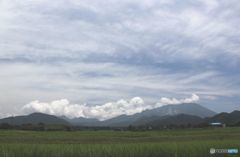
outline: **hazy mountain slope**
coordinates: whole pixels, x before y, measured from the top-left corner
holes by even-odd
[[[142,121],[144,123],[152,121],[152,119],[159,119],[160,117],[167,116],[171,116],[181,114],[191,115],[201,117],[201,118],[210,117],[216,114],[216,113],[198,104],[192,103],[187,103],[189,104],[168,105],[160,107],[155,109],[143,111],[143,112],[132,115],[122,115],[105,121],[100,125],[111,126],[127,126],[133,124],[133,123],[138,124],[140,125]]]
[[[162,107],[151,110],[143,111],[142,114],[145,115],[157,115],[159,116],[170,115],[185,114],[198,116],[203,118],[206,117],[210,117],[216,114],[216,113],[198,104],[192,103],[182,103],[184,104],[174,105],[170,105],[162,106]]]
[[[162,127],[168,125],[178,125],[176,126],[185,125],[194,125],[202,123],[204,120],[201,118],[196,116],[183,114],[178,114],[180,115],[169,116],[159,117],[161,118],[157,119],[151,121],[147,123],[145,123],[145,126]]]

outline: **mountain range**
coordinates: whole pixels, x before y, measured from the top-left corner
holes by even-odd
[[[231,113],[222,113],[218,114],[198,104],[192,103],[183,103],[185,104],[172,105],[168,105],[157,108],[150,110],[146,110],[142,112],[131,115],[122,115],[107,120],[101,121],[92,118],[90,119],[81,117],[77,118],[70,119],[66,117],[62,116],[63,117],[58,117],[41,113],[34,113],[29,115],[23,116],[10,117],[2,119],[0,119],[0,123],[7,123],[13,125],[18,125],[31,123],[32,124],[44,123],[45,124],[58,124],[79,126],[96,127],[117,127],[138,126],[148,126],[159,127],[167,125],[189,125],[187,124],[195,125],[203,123],[219,122],[231,125],[240,124],[240,111],[235,111]]]

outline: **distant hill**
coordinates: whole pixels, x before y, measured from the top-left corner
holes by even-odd
[[[11,125],[15,125],[30,124],[37,124],[41,123],[48,124],[58,124],[69,125],[69,121],[68,123],[67,121],[52,115],[45,114],[41,113],[32,113],[32,114],[24,116],[20,116],[10,117],[2,119],[0,119],[0,124],[3,123],[7,123]]]
[[[218,114],[212,117],[206,118],[206,121],[209,123],[215,122],[219,122],[224,123],[228,125],[233,125],[240,124],[240,111],[234,111],[230,113],[225,113],[225,112]]]

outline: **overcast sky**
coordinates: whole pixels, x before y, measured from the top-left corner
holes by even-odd
[[[140,111],[150,105],[161,102],[163,97],[181,99],[198,97],[197,101],[204,106],[216,111],[230,111],[240,108],[240,6],[239,0],[0,0],[0,116],[5,116],[11,114],[18,114],[26,105],[37,103],[41,106],[41,102],[50,105],[53,101],[65,104],[85,104],[93,113],[97,106],[103,106],[111,102],[111,106],[116,106],[116,102],[122,99],[126,105],[132,104],[131,99],[138,96],[137,101],[141,106]],[[97,118],[105,118],[98,115]]]

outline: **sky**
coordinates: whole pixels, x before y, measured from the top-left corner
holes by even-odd
[[[196,102],[216,112],[229,112],[240,108],[240,4],[238,0],[100,0],[20,0],[0,0],[0,117],[38,111],[59,115],[63,114],[67,116],[81,116],[91,118],[106,119],[122,114],[132,114],[168,104],[178,104],[184,102]]]

